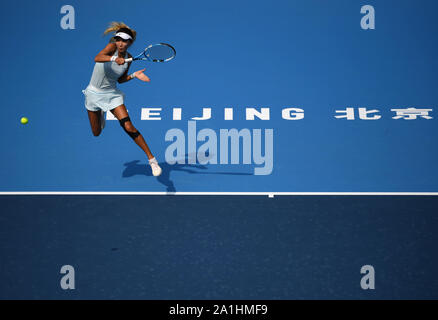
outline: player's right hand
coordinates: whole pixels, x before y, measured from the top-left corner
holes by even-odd
[[[119,65],[123,65],[125,63],[125,59],[123,58],[118,57],[118,58],[115,59],[115,62]]]

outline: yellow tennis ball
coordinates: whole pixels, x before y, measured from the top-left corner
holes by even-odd
[[[21,118],[21,123],[23,124],[27,124],[28,122],[28,118],[24,117]]]

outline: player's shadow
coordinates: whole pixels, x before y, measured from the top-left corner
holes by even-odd
[[[162,169],[162,174],[156,179],[166,187],[166,191],[171,193],[176,191],[175,186],[173,182],[170,178],[171,172],[176,171],[181,171],[186,172],[190,174],[197,174],[240,175],[253,175],[250,173],[222,172],[214,172],[204,171],[208,168],[206,165],[196,164],[188,164],[189,155],[185,155],[184,164],[180,164],[176,163],[173,165],[168,164],[167,162],[163,162],[159,163],[159,164]],[[134,160],[123,164],[125,167],[122,173],[122,178],[128,178],[137,175],[152,176],[152,172],[150,167],[148,163],[140,163],[140,160]]]

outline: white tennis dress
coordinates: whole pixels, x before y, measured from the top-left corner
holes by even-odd
[[[124,74],[128,67],[128,63],[119,66],[116,62],[108,61],[110,62],[96,62],[95,64],[90,82],[86,89],[82,91],[85,96],[85,106],[87,110],[94,111],[102,110],[105,112],[113,109],[123,104],[124,104],[124,93],[117,88],[116,84],[118,79]],[[118,51],[117,49],[113,56],[118,56]],[[125,57],[128,55],[125,52]]]

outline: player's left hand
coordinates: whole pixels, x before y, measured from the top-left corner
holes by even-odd
[[[150,82],[150,78],[143,73],[146,70],[144,69],[140,70],[139,70],[135,72],[135,77],[140,80],[146,82]]]

